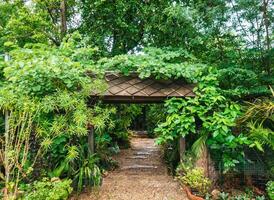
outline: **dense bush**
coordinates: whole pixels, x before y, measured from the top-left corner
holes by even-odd
[[[72,186],[71,188],[72,181],[70,180],[61,180],[57,178],[55,178],[49,179],[45,178],[40,181],[36,181],[32,184],[28,186],[28,190],[24,193],[27,193],[20,199],[25,200],[36,200],[40,199],[47,200],[67,200],[72,191]]]
[[[86,184],[89,185],[99,184],[100,180],[100,170],[92,160],[87,156],[88,150],[85,139],[82,138],[87,135],[87,127],[91,122],[96,128],[103,125],[108,114],[112,110],[105,109],[101,112],[97,112],[95,108],[91,108],[86,103],[91,91],[98,92],[103,91],[105,87],[103,82],[98,79],[94,80],[88,76],[87,72],[90,68],[90,64],[73,61],[72,55],[77,54],[79,49],[73,47],[73,40],[69,40],[58,48],[52,48],[41,45],[36,45],[23,49],[16,49],[9,53],[12,57],[11,61],[3,63],[4,80],[1,85],[0,96],[0,107],[8,120],[6,126],[6,135],[1,136],[6,138],[6,140],[1,140],[1,153],[6,161],[1,162],[1,166],[8,170],[3,171],[3,179],[5,183],[5,196],[10,195],[16,196],[19,185],[24,182],[24,178],[27,176],[34,178],[33,171],[37,175],[43,175],[50,171],[59,170],[58,176],[74,178],[77,183],[75,187],[79,190]],[[49,160],[41,160],[44,155]],[[80,146],[76,147],[75,142]],[[83,174],[84,169],[87,173]],[[66,169],[69,164],[70,168]],[[74,165],[72,161],[76,161]]]
[[[218,89],[218,84],[216,81],[216,77],[213,75],[202,77],[198,86],[196,89],[196,97],[184,99],[171,99],[166,102],[167,110],[167,116],[166,121],[159,125],[156,130],[159,134],[158,143],[161,144],[171,140],[177,140],[181,137],[184,137],[189,134],[195,134],[197,139],[195,143],[193,144],[192,149],[196,155],[199,155],[204,145],[206,145],[215,152],[222,152],[221,159],[217,159],[218,162],[224,163],[223,171],[226,172],[231,169],[235,169],[235,167],[239,162],[243,161],[243,149],[244,145],[248,145],[249,143],[248,139],[242,134],[234,134],[232,129],[236,124],[236,119],[241,115],[241,107],[240,105],[225,98]]]

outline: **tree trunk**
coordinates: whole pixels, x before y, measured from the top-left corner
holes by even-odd
[[[62,38],[66,35],[67,31],[67,27],[66,12],[66,0],[61,0],[61,6],[60,4],[61,12],[61,34]]]
[[[267,53],[266,51],[265,66],[267,67],[265,67],[268,74],[272,73],[271,72],[270,65],[270,59],[269,61],[270,57],[269,55],[270,49],[270,43],[271,43],[269,35],[269,24],[268,11],[267,6],[268,8],[268,0],[263,0],[263,18],[265,27],[266,35],[266,47]]]
[[[210,156],[210,154],[206,146],[204,146],[203,149],[202,153],[200,154],[198,159],[196,160],[195,167],[203,168],[204,171],[204,175],[212,180],[213,184],[213,186],[216,182],[218,178],[218,174],[214,166],[214,164]]]
[[[179,142],[179,147],[180,161],[182,161],[185,154],[186,147],[185,138],[185,137],[180,137]]]

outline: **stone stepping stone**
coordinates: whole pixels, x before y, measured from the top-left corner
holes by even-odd
[[[127,159],[147,159],[149,157],[143,156],[130,156],[132,157],[127,157]]]
[[[149,152],[135,152],[134,155],[151,155],[151,153]]]
[[[132,148],[132,150],[137,151],[159,151],[158,148],[155,148],[151,147],[153,148],[147,147],[145,148]]]
[[[157,166],[149,165],[133,165],[129,166],[125,166],[120,169],[123,170],[136,170],[151,169],[157,169],[158,167]]]

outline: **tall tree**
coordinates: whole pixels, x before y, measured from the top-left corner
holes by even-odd
[[[60,4],[61,14],[61,32],[63,38],[66,34],[67,32],[67,25],[66,10],[66,0],[61,0],[61,6]]]

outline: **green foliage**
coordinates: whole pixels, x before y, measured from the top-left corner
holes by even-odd
[[[263,151],[265,147],[268,147],[274,151],[274,103],[272,99],[257,99],[257,103],[249,103],[247,104],[245,113],[241,119],[240,121],[240,125],[245,125],[247,131],[249,138],[254,142],[250,145],[253,147],[254,145],[258,150]]]
[[[84,20],[81,29],[85,33],[89,33],[90,40],[98,46],[106,51],[110,51],[112,55],[126,53],[137,45],[143,36],[145,19],[144,14],[150,11],[149,6],[144,2],[140,2],[135,0],[125,1],[127,0],[122,0],[114,4],[108,1],[100,1],[89,0],[85,1],[81,1],[82,12],[81,13]]]
[[[55,0],[47,1],[37,0],[30,2],[19,1],[1,1],[0,4],[0,45],[1,46],[0,50],[1,54],[7,48],[2,48],[2,44],[6,42],[12,42],[20,47],[24,47],[28,43],[33,43],[53,44],[59,46],[66,33],[64,33],[62,29],[68,27],[62,27],[64,26],[61,22],[61,0]],[[76,15],[76,0],[65,0],[66,8],[66,16],[65,20],[67,23],[72,25],[74,16]]]
[[[249,195],[243,194],[245,195],[239,195],[232,198],[235,200],[246,200],[251,199],[247,196]]]
[[[221,192],[221,194],[220,192],[217,199],[220,200],[247,200],[252,199],[259,200],[263,200],[267,199],[263,196],[255,196],[253,195],[255,194],[251,193],[252,194],[246,193],[235,195],[233,195],[229,193],[225,192]],[[210,198],[208,199],[212,199],[214,198]]]
[[[177,178],[184,184],[188,185],[192,190],[197,191],[199,195],[204,196],[208,193],[211,186],[211,182],[208,178],[204,176],[204,172],[203,169],[199,168],[192,168],[194,169],[189,169],[187,170],[185,175]]]
[[[246,146],[255,147],[261,151],[267,148],[273,149],[273,100],[267,100],[251,105],[245,114],[245,120],[236,128],[236,119],[241,115],[243,110],[239,103],[243,98],[251,100],[259,96],[269,96],[270,91],[267,87],[273,85],[273,49],[272,42],[274,14],[271,1],[246,0],[232,1],[221,0],[215,1],[155,1],[121,0],[116,2],[96,0],[51,0],[19,1],[0,1],[0,54],[8,52],[13,59],[5,63],[0,55],[0,101],[1,111],[11,113],[11,123],[14,135],[18,135],[20,124],[27,124],[29,128],[19,132],[28,137],[33,131],[36,140],[42,147],[51,151],[46,153],[53,166],[48,163],[47,171],[57,167],[56,173],[65,176],[76,175],[79,185],[94,176],[93,172],[100,161],[106,160],[110,152],[118,152],[117,144],[128,142],[129,136],[127,129],[130,123],[140,110],[135,106],[123,106],[117,108],[99,105],[91,108],[86,105],[90,92],[101,93],[106,87],[100,79],[103,72],[108,70],[121,72],[127,75],[134,71],[142,78],[152,78],[167,82],[175,79],[183,82],[198,83],[195,92],[197,97],[185,99],[171,99],[166,102],[167,120],[157,119],[162,124],[156,129],[159,135],[158,143],[170,149],[166,157],[178,159],[177,151],[174,151],[179,137],[192,134],[194,141],[192,150],[196,156],[207,146],[224,173],[242,163],[244,157],[243,150]],[[91,124],[95,125],[98,154],[101,160],[86,157],[87,147],[82,150],[73,148],[79,144],[85,146],[84,137],[87,133],[86,127]],[[30,167],[29,160],[35,156],[27,151],[23,155],[20,148],[16,152],[24,157],[24,171]],[[67,156],[79,161],[79,165],[73,163],[73,170],[68,171]],[[4,131],[4,116],[0,116],[0,130]],[[80,168],[89,172],[81,176]],[[25,109],[34,107],[35,114]],[[102,59],[102,55],[115,56]],[[83,39],[77,29],[86,37]]]
[[[166,80],[171,79],[177,79],[182,78],[188,81],[197,81],[195,78],[200,76],[207,68],[207,66],[197,62],[194,56],[184,49],[180,48],[151,48],[145,48],[142,54],[136,55],[121,55],[110,58],[111,59],[104,58],[98,61],[97,67],[104,70],[113,70],[121,72],[127,75],[132,72],[137,72],[140,78],[144,78],[153,77],[157,79],[162,79]]]
[[[98,113],[96,106],[92,108],[87,105],[87,101],[91,91],[96,92],[104,91],[105,85],[100,79],[95,80],[90,77],[87,72],[91,70],[91,63],[83,61],[77,62],[75,58],[81,51],[82,57],[86,53],[94,52],[92,50],[82,52],[82,50],[88,50],[89,47],[75,46],[75,39],[79,39],[78,35],[76,34],[69,38],[58,48],[52,48],[40,44],[36,45],[29,45],[28,48],[20,49],[16,49],[10,52],[12,59],[11,61],[3,63],[4,79],[1,85],[0,96],[0,107],[3,112],[9,113],[9,124],[10,130],[7,134],[16,144],[10,144],[10,148],[5,148],[8,144],[2,145],[1,152],[5,155],[13,155],[8,152],[16,149],[15,160],[10,159],[3,164],[10,165],[9,162],[16,163],[20,163],[20,165],[16,165],[9,170],[5,170],[4,179],[6,186],[8,192],[16,194],[17,186],[26,175],[31,176],[31,172],[35,165],[35,161],[40,160],[42,155],[46,154],[50,159],[44,165],[46,169],[36,169],[41,173],[47,170],[53,170],[52,176],[60,176],[67,172],[66,176],[74,178],[74,183],[77,183],[79,190],[85,185],[98,185],[100,181],[100,171],[96,164],[97,159],[87,157],[87,146],[80,152],[77,150],[73,151],[74,142],[81,141],[82,136],[86,136],[88,124],[92,123],[97,129],[103,126],[112,110],[104,110]],[[18,135],[19,139],[15,141],[13,135]],[[37,144],[39,148],[29,152]],[[29,141],[32,136],[36,143]],[[74,158],[76,163],[71,163]],[[68,162],[70,165],[70,171],[68,167]],[[18,119],[13,117],[18,115]],[[79,144],[86,144],[82,142]]]
[[[265,200],[266,199],[265,196],[256,196],[255,200]]]
[[[222,200],[228,200],[229,198],[229,194],[224,192],[221,192],[218,197],[220,197],[217,199]]]
[[[251,147],[255,146],[258,150],[263,151],[265,146],[269,146],[273,151],[274,149],[274,132],[270,129],[266,128],[261,125],[255,125],[255,124],[250,122],[250,123],[247,124],[247,128],[249,129],[249,138],[253,141],[255,141],[249,146]]]
[[[96,154],[92,155],[89,155],[86,146],[76,146],[75,145],[67,147],[67,152],[66,156],[63,160],[59,160],[58,164],[57,165],[53,170],[48,172],[49,176],[52,177],[70,177],[73,181],[73,185],[77,192],[81,192],[84,188],[84,187],[93,186],[99,186],[101,183],[101,171],[99,167],[98,168],[99,159]]]
[[[84,187],[91,186],[98,186],[100,185],[102,180],[100,168],[97,166],[98,160],[94,155],[90,156],[86,157],[88,158],[81,158],[80,160],[76,160],[74,161],[76,165],[75,169],[71,169],[75,172],[73,174],[75,183],[77,183],[77,191],[80,192],[82,191]]]
[[[25,200],[35,200],[39,199],[50,200],[67,200],[72,191],[72,186],[71,188],[72,181],[69,179],[65,180],[61,180],[58,178],[54,178],[50,179],[46,178],[44,178],[40,181],[36,181],[32,184],[28,186],[30,188],[26,191],[26,195],[25,195],[20,199]]]
[[[185,156],[184,156],[182,161],[179,164],[176,169],[176,174],[179,176],[184,176],[186,173],[187,172],[194,168],[194,161],[195,161],[192,154],[189,152],[187,152]]]
[[[5,189],[3,190],[5,199],[8,195],[11,198],[16,198],[18,186],[23,179],[27,177],[31,177],[33,170],[38,158],[39,158],[49,149],[50,143],[47,137],[40,137],[36,132],[32,132],[35,128],[35,120],[39,114],[42,105],[26,96],[15,95],[4,90],[0,90],[0,110],[4,113],[5,125],[2,129],[5,132],[0,134],[0,149],[1,159],[0,166],[5,169],[0,172],[1,179],[1,183]],[[35,137],[37,140],[36,152],[32,152],[33,145],[31,137]],[[4,94],[7,96],[2,96]]]
[[[79,63],[73,62],[68,58],[60,55],[54,55],[50,49],[41,48],[39,49],[22,49],[11,52],[12,59],[9,63],[9,66],[4,69],[4,74],[7,80],[11,82],[10,87],[15,88],[19,92],[31,95],[40,96],[49,95],[59,90],[61,91],[64,90],[73,91],[79,88],[83,88],[84,84],[90,83],[90,79],[84,75],[84,68]],[[18,87],[13,87],[16,85]]]
[[[179,137],[184,137],[189,134],[193,134],[197,135],[197,140],[193,145],[192,149],[196,155],[200,154],[202,149],[205,144],[214,152],[222,152],[222,156],[216,160],[224,163],[222,171],[226,172],[231,169],[235,169],[235,167],[238,163],[243,161],[243,146],[249,144],[249,139],[242,134],[234,134],[231,129],[236,125],[235,120],[241,115],[241,109],[240,105],[225,98],[218,89],[216,79],[214,75],[211,75],[202,77],[197,88],[195,89],[196,95],[194,98],[180,99],[171,99],[166,102],[167,114],[166,121],[158,126],[154,131],[159,132],[158,144],[162,144],[168,141],[174,140],[178,140]]]
[[[96,131],[97,131],[99,137],[106,134],[110,136],[112,141],[112,144],[115,144],[110,148],[116,148],[115,143],[122,147],[127,148],[128,148],[130,144],[129,141],[129,137],[130,135],[128,129],[130,126],[133,119],[141,113],[141,107],[137,105],[131,105],[121,104],[119,105],[111,105],[103,106],[104,109],[109,109],[113,111],[113,112],[108,115],[108,125],[101,129],[97,129]],[[98,144],[98,149],[102,150],[102,149]]]
[[[154,105],[150,105],[146,106],[146,126],[147,132],[149,137],[155,137],[156,133],[155,134],[154,130],[157,126],[157,125],[165,120],[165,114],[166,114],[164,105],[162,104],[152,104]]]
[[[274,181],[269,181],[266,186],[267,186],[266,189],[268,196],[270,199],[271,200],[273,200],[274,198]]]

